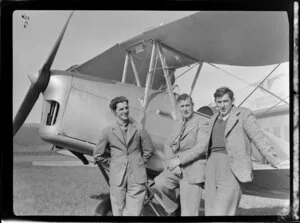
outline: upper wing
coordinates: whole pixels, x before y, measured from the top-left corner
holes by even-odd
[[[199,61],[212,63],[243,66],[260,66],[285,62],[289,60],[288,39],[289,36],[287,12],[245,11],[241,12],[235,11],[202,11],[147,31],[126,41],[116,45],[103,53],[77,67],[75,71],[82,73],[111,79],[121,81],[122,77],[126,51],[131,51],[139,74],[141,85],[145,86],[146,75],[149,69],[150,58],[151,56],[152,40],[156,40],[176,51],[163,49],[166,59],[167,65],[176,69]],[[157,86],[163,79],[163,72],[158,59],[153,86]],[[129,66],[126,83],[134,83],[133,69]],[[173,53],[177,51],[182,53]]]
[[[260,66],[280,63],[288,60],[288,39],[289,35],[287,14],[283,12],[249,11],[240,12],[236,11],[217,11],[213,12],[205,11],[196,13],[182,19],[146,32],[145,35],[150,36],[154,39],[157,39],[169,46],[199,61],[220,64],[243,66]]]

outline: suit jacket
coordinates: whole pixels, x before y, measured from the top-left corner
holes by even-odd
[[[144,183],[147,181],[147,177],[145,168],[144,163],[148,161],[152,154],[153,150],[153,146],[152,141],[148,133],[138,124],[132,119],[129,123],[127,133],[127,138],[126,143],[117,122],[107,127],[103,130],[99,138],[99,140],[94,150],[93,156],[96,162],[103,160],[103,155],[106,148],[110,153],[111,158],[110,165],[110,177],[109,181],[110,185],[120,186],[124,177],[126,169],[129,168],[132,170],[135,183]]]
[[[253,113],[248,108],[238,108],[233,106],[227,121],[224,138],[226,148],[229,158],[229,165],[235,176],[242,182],[247,182],[252,180],[252,172],[251,149],[251,140],[269,162],[274,166],[278,164],[281,160],[277,156],[274,150],[258,124]],[[214,124],[220,113],[216,113],[211,119],[208,130],[208,135],[206,141],[197,147],[188,154],[183,154],[179,157],[182,163],[187,163],[204,153],[209,157],[209,150],[211,141],[211,137]]]
[[[181,131],[182,121],[183,120],[179,120],[174,127],[173,131],[166,141],[164,148],[166,160],[170,159],[186,152],[195,146],[200,143],[201,140],[206,140],[202,138],[206,135],[208,124],[208,119],[199,116],[194,113],[191,119],[187,121],[185,130],[182,135],[180,142],[180,146],[178,151],[176,151],[176,145],[174,145],[174,141],[179,137]],[[190,162],[186,163],[182,166],[182,171],[183,177],[187,177],[189,183],[193,184],[194,183],[200,183],[204,181],[205,171],[205,155]]]

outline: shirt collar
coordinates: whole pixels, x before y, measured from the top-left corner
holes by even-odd
[[[129,120],[126,122],[122,122],[118,120],[117,119],[117,124],[122,128],[124,128],[128,127],[130,120]]]
[[[194,115],[193,113],[191,116],[192,117],[187,118],[189,119],[182,118],[182,123],[186,123],[191,120],[193,119]]]
[[[226,121],[228,118],[230,114],[229,112],[227,115],[223,117],[221,115],[220,119],[223,119],[221,120]]]

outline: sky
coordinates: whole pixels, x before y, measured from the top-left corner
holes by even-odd
[[[67,29],[51,69],[64,70],[75,64],[81,64],[113,46],[139,34],[148,29],[158,26],[162,23],[167,23],[194,13],[196,13],[192,11],[89,11],[75,11]],[[16,10],[13,15],[13,117],[14,117],[25,96],[30,85],[28,75],[37,74],[39,69],[43,66],[71,11],[50,11]],[[260,67],[243,67],[220,65],[220,68],[237,76],[245,81],[235,78],[215,68],[208,64],[204,64],[192,96],[197,107],[207,105],[213,101],[213,93],[216,88],[222,86],[230,86],[236,92],[235,97],[237,103],[241,102],[255,87],[248,84],[260,81],[271,72],[276,65]],[[272,89],[283,97],[287,96],[289,91],[288,80],[288,63],[284,63],[278,67],[271,77],[278,76],[276,83],[272,85]],[[180,93],[189,93],[191,83],[197,68],[197,66],[175,81],[179,86]],[[42,105],[42,94],[25,122],[37,123],[40,121]],[[252,101],[258,97],[266,96],[266,94],[256,90],[252,97]],[[273,104],[277,101],[273,98],[274,100],[266,99],[267,104]],[[176,71],[176,76],[180,75],[186,68]],[[247,102],[249,106],[257,106],[251,102],[251,98]]]

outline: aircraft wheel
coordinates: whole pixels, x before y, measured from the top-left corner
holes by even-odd
[[[112,211],[110,199],[106,199],[102,201],[101,201],[95,210],[95,215],[98,216],[112,216]]]

